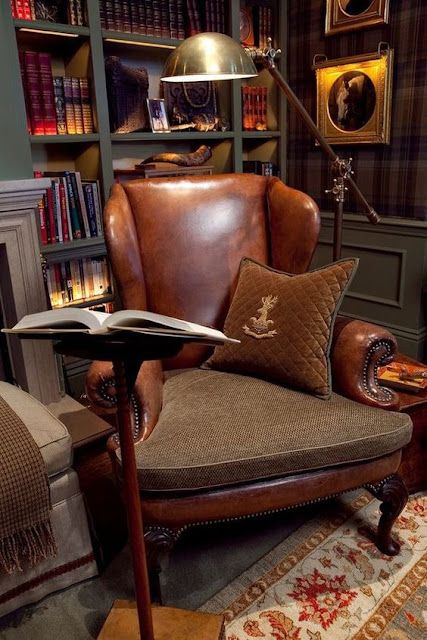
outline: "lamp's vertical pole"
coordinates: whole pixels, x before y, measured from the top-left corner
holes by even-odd
[[[344,201],[340,199],[340,200],[336,202],[336,207],[334,219],[333,249],[333,260],[335,261],[341,258],[342,237],[343,221],[343,215]]]
[[[129,533],[135,585],[135,591],[141,640],[154,640],[154,636],[148,573],[142,519],[133,436],[133,428],[130,409],[130,394],[134,384],[133,373],[138,373],[140,362],[124,362],[120,360],[114,360],[113,366],[116,382],[117,406],[117,419],[120,442],[122,461],[123,482],[128,521]]]

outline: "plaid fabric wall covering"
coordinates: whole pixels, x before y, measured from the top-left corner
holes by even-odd
[[[327,37],[324,34],[326,0],[301,0],[289,2],[289,31],[288,72],[289,83],[314,119],[316,119],[316,91],[315,74],[311,67],[315,53],[325,54],[330,59],[376,51],[379,41],[387,41],[394,50],[391,131],[391,145],[338,145],[333,148],[339,155],[352,157],[357,182],[368,201],[383,216],[395,216],[427,220],[427,196],[426,153],[427,131],[426,117],[427,99],[427,0],[390,0],[390,24]],[[323,189],[331,187],[328,162],[297,114],[289,108],[288,164],[288,184],[309,193],[323,210],[332,210],[332,201]],[[361,212],[360,206],[350,196],[346,203],[346,211]]]

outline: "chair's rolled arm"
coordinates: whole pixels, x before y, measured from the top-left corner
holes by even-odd
[[[394,391],[378,384],[377,372],[379,366],[383,366],[392,361],[397,351],[397,342],[394,336],[386,329],[380,326],[358,320],[338,317],[335,324],[331,353],[332,378],[334,391],[354,400],[372,406],[397,410],[399,405],[398,396]]]
[[[131,397],[133,411],[134,437],[135,442],[148,437],[158,420],[162,404],[163,382],[162,363],[158,360],[144,362],[139,371]],[[91,364],[86,377],[86,392],[90,402],[96,406],[106,408],[114,408],[117,402],[115,380],[112,363],[96,361]],[[118,446],[118,439],[114,436],[110,439],[109,448]]]

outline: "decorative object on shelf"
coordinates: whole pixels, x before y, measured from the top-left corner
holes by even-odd
[[[182,166],[198,166],[204,164],[212,155],[211,148],[206,145],[201,145],[195,152],[185,153],[180,153],[166,152],[152,155],[141,162],[140,165],[144,165],[155,162],[164,162],[171,163]]]
[[[386,23],[388,23],[389,9],[389,0],[327,0],[325,34],[331,35]]]
[[[218,116],[217,109],[216,87],[213,82],[203,82],[185,83],[171,83],[164,86],[165,97],[170,121],[173,129],[187,128],[193,128],[204,131],[209,130],[218,130],[222,128],[223,124]]]
[[[242,45],[247,46],[255,46],[252,6],[246,7],[240,7],[240,41]]]
[[[165,104],[165,99],[147,99],[147,106],[151,129],[153,133],[160,133],[171,132],[167,116]]]
[[[165,162],[158,162],[144,165],[137,165],[132,169],[120,169],[114,170],[114,177],[116,182],[125,182],[129,180],[143,178],[164,177],[168,177],[190,175],[212,175],[214,169],[213,165],[192,166],[187,167]]]
[[[390,140],[391,93],[393,50],[385,43],[380,43],[377,52],[332,60],[323,59],[319,62],[316,55],[313,66],[316,72],[317,92],[317,121],[319,129],[328,142],[336,144],[380,143],[387,144]]]
[[[69,3],[63,0],[62,1],[54,0],[35,0],[34,5],[34,18],[31,19],[43,20],[55,23],[68,23],[67,8]],[[25,2],[21,4],[25,4]]]
[[[379,216],[369,204],[352,178],[351,160],[340,159],[314,123],[311,117],[277,68],[275,60],[280,51],[271,47],[271,38],[268,39],[268,47],[261,49],[244,49],[230,37],[215,33],[211,34],[205,33],[188,38],[171,53],[166,62],[163,72],[163,83],[191,80],[195,81],[202,77],[206,80],[222,80],[257,76],[257,72],[254,61],[260,61],[286,96],[288,101],[297,112],[330,160],[334,177],[334,185],[331,190],[335,204],[333,251],[333,259],[338,260],[341,255],[343,208],[346,190],[349,186],[362,205],[370,222],[375,223],[379,222]]]
[[[146,106],[149,83],[147,70],[143,68],[132,68],[122,63],[118,56],[108,56],[105,60],[107,91],[109,105],[110,125],[112,133],[128,133],[149,128],[149,121]]]

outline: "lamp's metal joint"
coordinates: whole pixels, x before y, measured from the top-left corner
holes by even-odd
[[[272,38],[268,36],[267,41],[267,46],[263,48],[251,47],[246,47],[245,50],[247,54],[256,63],[263,63],[267,67],[272,68],[276,68],[275,59],[281,55],[281,49],[276,49],[272,47]]]
[[[324,191],[327,194],[332,194],[334,197],[334,201],[344,203],[345,199],[345,193],[349,190],[345,185],[345,180],[342,176],[337,178],[334,178],[333,183],[334,183],[332,188]]]

